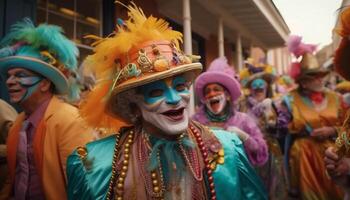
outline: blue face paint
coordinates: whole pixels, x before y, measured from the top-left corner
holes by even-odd
[[[25,100],[31,96],[33,92],[37,89],[38,85],[39,82],[36,83],[36,84],[29,87],[27,87],[26,93],[25,93],[19,102],[21,102]]]
[[[143,94],[145,102],[148,104],[153,104],[163,100],[168,104],[172,104],[176,105],[182,99],[181,94],[189,94],[189,91],[186,82],[185,78],[181,76],[177,76],[177,77],[169,79],[160,80],[152,83],[147,84],[141,87],[141,90]]]
[[[265,89],[267,84],[264,80],[259,78],[260,79],[257,79],[253,80],[251,84],[251,88],[255,90],[258,89]]]
[[[22,98],[21,98],[19,102],[22,102],[31,96],[33,92],[37,89],[38,85],[38,83],[40,83],[43,78],[38,76],[23,76],[21,77],[17,77],[16,76],[17,80],[21,86],[27,89],[25,93]]]

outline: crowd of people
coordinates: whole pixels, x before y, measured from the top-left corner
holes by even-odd
[[[139,7],[133,4],[126,6],[129,18],[117,26],[114,33],[105,38],[94,37],[93,53],[86,58],[79,70],[77,60],[78,50],[74,43],[65,37],[61,28],[55,25],[43,24],[36,26],[27,18],[13,25],[10,31],[0,42],[0,73],[6,83],[11,104],[19,106],[20,114],[4,101],[0,101],[0,199],[84,199],[167,199],[178,200],[227,199],[277,200],[281,199],[324,200],[350,199],[350,112],[347,113],[350,103],[350,71],[350,9],[345,9],[341,16],[342,27],[337,31],[343,38],[335,56],[334,65],[336,71],[345,79],[333,89],[325,87],[331,71],[320,66],[314,54],[317,46],[303,43],[300,36],[291,36],[285,45],[298,61],[293,63],[289,74],[278,75],[272,66],[248,58],[239,74],[224,56],[216,59],[207,66],[202,66],[198,56],[185,54],[180,48],[183,34],[172,29],[165,20],[145,15]],[[196,97],[195,113],[190,113],[191,100]],[[83,77],[83,69],[89,69],[91,77]],[[80,89],[86,89],[80,97]]]

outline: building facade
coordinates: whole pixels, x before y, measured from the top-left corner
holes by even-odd
[[[137,5],[143,8],[146,15],[152,14],[157,17],[166,18],[174,29],[181,31],[184,35],[184,53],[200,55],[202,64],[205,68],[214,58],[221,56],[226,56],[230,64],[235,65],[236,71],[242,69],[244,60],[253,56],[255,60],[264,60],[275,66],[278,72],[283,73],[290,60],[283,47],[288,36],[289,30],[281,15],[271,0],[237,0],[233,1],[223,0],[174,0],[170,1],[158,0],[133,0]],[[117,18],[126,19],[126,8],[119,4],[115,4],[113,0],[3,0],[0,4],[1,15],[0,26],[0,37],[4,36],[12,24],[24,17],[28,17],[37,23],[45,23],[56,24],[63,27],[67,36],[75,42],[80,49],[80,62],[91,52],[91,41],[83,36],[93,34],[99,36],[106,36],[112,32],[116,24]],[[7,99],[2,85],[0,97]],[[129,0],[121,0],[123,4],[128,4]]]

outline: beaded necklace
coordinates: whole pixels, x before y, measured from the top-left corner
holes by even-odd
[[[130,131],[127,137],[127,143],[125,144],[124,153],[124,159],[122,163],[122,167],[120,173],[121,174],[117,174],[117,161],[120,148],[119,143],[120,138],[120,134],[117,134],[116,139],[113,158],[112,167],[112,174],[111,176],[109,185],[106,200],[111,200],[114,195],[116,200],[123,200],[123,195],[124,183],[128,169],[129,160],[130,154],[130,148],[133,141],[134,133],[134,131]]]
[[[132,145],[134,137],[134,131],[129,131],[129,132],[123,153],[124,153],[124,159],[122,163],[122,167],[119,174],[117,174],[117,167],[118,155],[121,147],[119,143],[120,137],[119,133],[116,137],[116,141],[114,151],[112,166],[112,173],[109,185],[106,200],[112,200],[114,195],[116,200],[122,200],[123,198],[124,183],[128,169],[129,160],[130,154],[130,149]],[[212,168],[208,156],[208,150],[204,144],[201,134],[198,131],[191,123],[189,129],[194,137],[202,155],[204,163],[207,180],[208,181],[210,198],[212,200],[216,200],[216,194],[214,181]],[[159,199],[164,199],[164,192],[165,190],[163,180],[164,182],[164,178],[162,173],[157,173],[156,170],[151,172],[152,188],[153,196]],[[197,179],[201,180],[202,179],[193,167],[190,167],[192,172]],[[158,167],[158,172],[162,172],[161,163]],[[157,157],[160,164],[160,158],[158,153]],[[139,159],[142,159],[143,155],[139,155]],[[185,161],[190,161],[186,156]],[[146,153],[141,151],[141,154]]]

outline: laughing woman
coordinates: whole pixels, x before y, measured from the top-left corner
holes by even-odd
[[[268,155],[267,145],[259,128],[253,119],[246,114],[236,111],[234,104],[241,94],[240,85],[235,78],[235,73],[232,67],[228,65],[226,58],[222,57],[215,60],[210,64],[209,69],[198,77],[195,82],[195,91],[197,96],[199,97],[202,104],[198,111],[193,117],[193,119],[203,124],[214,128],[218,128],[236,132],[244,144],[245,149],[250,161],[253,166],[261,166],[267,161]]]

